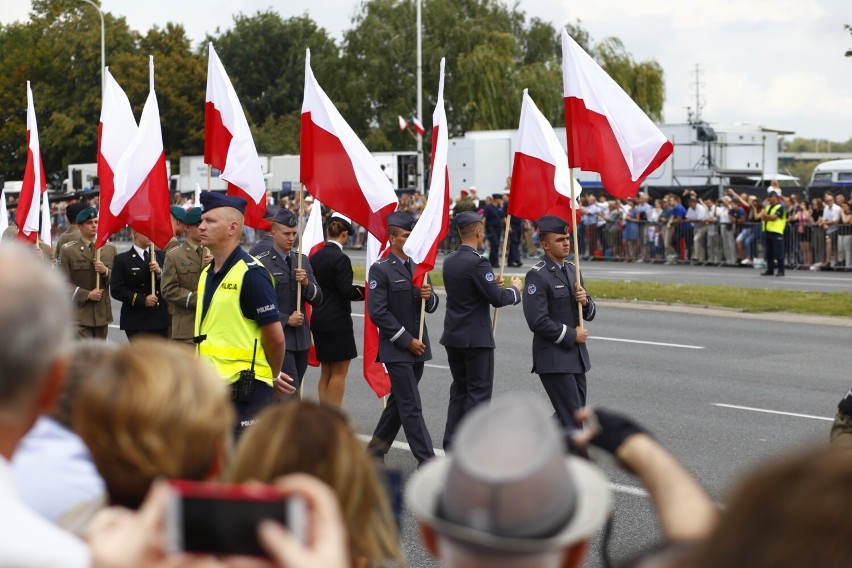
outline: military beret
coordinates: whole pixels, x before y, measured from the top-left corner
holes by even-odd
[[[409,213],[402,211],[395,211],[387,216],[387,222],[388,226],[393,226],[401,228],[404,230],[409,231],[413,230],[416,220]]]
[[[70,204],[66,208],[66,217],[70,223],[76,223],[76,218],[79,213],[87,207],[87,203],[80,201]]]
[[[172,205],[170,208],[171,217],[172,216],[180,222],[184,222],[185,215],[186,211],[185,209],[177,205]]]
[[[79,225],[91,219],[98,217],[98,210],[93,207],[86,207],[80,211],[77,215],[75,219],[75,223]]]
[[[483,222],[482,217],[475,212],[471,211],[464,211],[456,215],[455,218],[456,223],[459,229],[462,229],[474,223],[479,222]]]
[[[335,211],[330,217],[329,222],[334,221],[341,223],[344,227],[350,234],[354,233],[353,227],[349,218]]]
[[[298,218],[285,208],[280,208],[271,219],[271,222],[283,225],[289,227],[293,227],[297,226],[298,222]]]
[[[569,229],[568,223],[564,220],[556,216],[549,215],[541,218],[536,222],[539,228],[539,233],[550,233],[567,234]]]
[[[202,211],[200,207],[193,207],[185,212],[183,222],[187,225],[196,225],[200,224],[201,220],[201,215]]]
[[[245,199],[235,196],[227,195],[210,191],[205,191],[201,193],[200,200],[203,207],[203,212],[207,212],[214,209],[222,207],[230,207],[236,209],[244,216],[247,203]]]

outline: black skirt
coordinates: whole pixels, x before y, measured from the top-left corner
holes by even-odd
[[[350,332],[323,332],[315,331],[312,333],[317,359],[319,362],[332,362],[352,360],[357,356],[357,350],[354,335]]]

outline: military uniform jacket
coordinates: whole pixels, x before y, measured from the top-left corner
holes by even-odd
[[[163,250],[164,253],[167,253],[173,249],[181,245],[181,241],[175,236],[173,236],[166,245]]]
[[[59,236],[55,245],[55,249],[57,258],[62,247],[68,242],[75,240],[79,241],[81,239],[78,225],[74,225],[69,227]]]
[[[194,326],[198,283],[203,266],[202,257],[197,250],[186,242],[166,252],[161,281],[162,294],[168,305],[169,312],[172,317],[171,338],[176,339],[190,339],[194,337]]]
[[[72,300],[76,308],[76,314],[77,324],[81,326],[94,327],[108,325],[112,321],[112,313],[110,295],[107,289],[112,273],[116,251],[115,246],[107,242],[100,250],[100,260],[108,269],[107,275],[102,274],[100,278],[100,287],[105,291],[100,302],[92,302],[88,300],[88,293],[95,288],[96,280],[94,265],[95,253],[81,239],[69,241],[61,247],[59,257],[59,265],[64,272],[72,287]]]
[[[351,315],[351,301],[364,301],[364,288],[353,284],[353,271],[351,261],[338,245],[330,241],[311,256],[311,264],[318,284],[323,292],[323,300],[321,304],[312,306],[310,326],[312,331],[317,332],[353,333],[353,323]]]
[[[503,226],[503,220],[505,217],[505,212],[503,209],[491,204],[484,206],[483,215],[485,222],[486,233],[501,233]]]
[[[576,343],[576,334],[575,327],[579,325],[575,292],[575,272],[572,264],[568,262],[567,279],[558,264],[548,257],[535,265],[526,274],[526,292],[523,299],[523,310],[529,329],[534,333],[532,354],[533,358],[533,373],[584,373],[592,369],[586,345]],[[583,319],[589,322],[595,317],[596,308],[590,296],[588,305],[583,307]]]
[[[148,263],[137,252],[134,247],[127,251],[116,255],[110,283],[111,296],[122,303],[120,318],[120,329],[133,331],[166,329],[171,324],[167,305],[161,293],[161,276],[155,276],[155,292],[160,305],[152,307],[145,307],[145,297],[151,293],[151,274]],[[156,249],[155,256],[158,265],[163,266],[165,253]]]
[[[439,342],[446,347],[465,348],[494,348],[490,307],[500,307],[521,303],[521,292],[514,287],[502,288],[498,285],[490,262],[469,245],[461,245],[458,250],[445,258],[443,266],[443,274],[446,293],[446,310],[443,334]]]
[[[31,244],[26,244],[29,242],[17,239],[18,231],[18,227],[11,223],[4,231],[0,240],[9,242],[16,241],[20,244],[31,247],[34,246]],[[44,242],[39,239],[38,246],[42,254],[43,261],[53,264],[54,258],[53,250]]]
[[[257,257],[257,255],[263,252],[267,251],[273,247],[273,238],[271,234],[267,233],[256,243],[249,249],[249,254],[252,256]]]
[[[403,262],[392,254],[372,264],[369,272],[367,302],[370,316],[374,324],[378,327],[380,341],[377,361],[385,363],[413,362],[423,362],[431,359],[431,352],[427,329],[424,325],[423,341],[427,350],[419,358],[408,350],[409,343],[419,335],[421,303],[420,291],[412,283],[412,278],[416,265],[412,262],[411,272],[404,266]],[[433,293],[426,303],[426,312],[432,313],[438,308],[438,297]]]
[[[311,343],[310,328],[307,321],[300,326],[296,327],[289,326],[287,322],[289,317],[296,309],[296,290],[299,285],[295,279],[295,270],[298,266],[297,252],[291,250],[288,254],[284,254],[272,245],[255,256],[267,269],[272,275],[275,281],[275,288],[278,308],[285,335],[286,351],[304,351],[310,348]],[[302,268],[307,272],[308,286],[302,290],[300,312],[305,315],[305,303],[316,304],[321,304],[323,300],[322,292],[315,279],[308,256],[302,255]],[[287,257],[290,262],[288,266]]]

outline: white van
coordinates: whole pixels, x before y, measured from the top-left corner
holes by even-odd
[[[815,168],[812,175],[811,185],[839,185],[852,186],[852,159],[843,159],[841,160],[834,160],[818,164]]]

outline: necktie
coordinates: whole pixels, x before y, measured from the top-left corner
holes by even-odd
[[[412,272],[410,260],[411,259],[406,259],[406,262],[405,260],[404,265],[406,269],[409,273],[411,276]]]
[[[94,253],[94,243],[89,243],[88,247],[90,251],[90,252]]]
[[[196,250],[198,257],[199,261],[202,262],[203,262],[203,248],[202,246],[198,246]]]
[[[567,280],[569,279],[567,270],[567,266],[563,263],[561,266],[561,270]]]
[[[144,250],[143,259],[146,264],[150,263],[150,253],[148,249]]]
[[[285,257],[285,261],[287,265],[288,269],[288,270],[292,271],[292,264],[290,255],[289,254]]]

